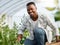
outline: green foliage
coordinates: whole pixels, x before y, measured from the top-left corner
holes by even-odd
[[[60,21],[60,11],[57,11],[55,14],[55,19],[56,21]]]
[[[15,23],[14,24],[13,28],[11,30],[8,25],[3,26],[4,24],[3,23],[5,19],[5,15],[3,15],[0,19],[0,45],[23,45],[23,43],[26,38],[26,36],[30,35],[29,34],[27,30],[25,30],[23,37],[21,41],[22,42],[17,42],[17,27]]]

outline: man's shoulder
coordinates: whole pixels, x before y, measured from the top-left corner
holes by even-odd
[[[45,14],[43,13],[38,12],[39,17],[42,18],[46,18]]]
[[[29,15],[28,14],[24,14],[22,17],[22,19],[27,20],[29,19]]]

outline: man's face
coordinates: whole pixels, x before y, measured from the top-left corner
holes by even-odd
[[[27,6],[27,11],[30,16],[33,17],[37,14],[37,10],[35,5],[31,4],[32,5]]]

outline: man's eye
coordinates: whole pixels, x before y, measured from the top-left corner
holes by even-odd
[[[31,10],[26,10],[29,11]]]

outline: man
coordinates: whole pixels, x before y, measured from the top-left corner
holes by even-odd
[[[37,10],[36,6],[34,2],[31,2],[27,3],[27,8],[28,16],[24,17],[21,22],[20,25],[20,27],[18,29],[18,38],[17,36],[18,41],[21,41],[23,35],[23,31],[27,28],[30,34],[29,37],[28,36],[24,43],[24,45],[45,45],[45,44],[47,40],[46,34],[48,33],[46,29],[47,25],[49,26],[55,31],[56,35],[56,38],[58,41],[59,37],[59,32],[57,28],[56,30],[56,27],[50,22],[49,18],[48,18],[42,14],[37,12]]]

